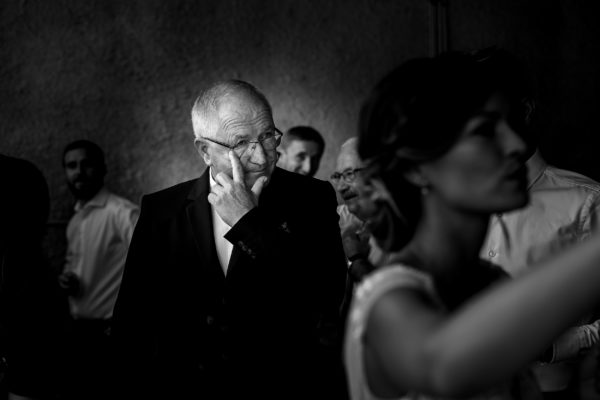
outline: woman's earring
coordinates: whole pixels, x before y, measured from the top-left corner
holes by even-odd
[[[429,193],[429,187],[426,185],[422,185],[424,186],[420,186],[420,191],[422,196],[427,196]]]

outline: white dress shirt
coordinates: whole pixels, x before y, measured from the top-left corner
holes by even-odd
[[[80,289],[77,295],[69,297],[71,315],[76,319],[107,319],[111,318],[119,288],[128,250],[135,224],[139,215],[139,209],[137,205],[102,188],[92,199],[85,203],[77,202],[75,206],[75,212],[67,227],[67,250],[65,271],[73,272],[79,280]]]
[[[211,210],[213,225],[213,232],[216,250],[219,261],[225,275],[227,274],[227,270],[233,247],[233,244],[224,237],[231,227],[224,222],[218,214],[213,206],[211,204]],[[209,170],[209,176],[211,192],[213,187],[217,185],[212,175],[212,170]]]
[[[529,269],[576,243],[588,238],[597,228],[600,209],[600,184],[591,179],[577,173],[560,169],[547,165],[537,152],[527,161],[530,199],[530,203],[522,209],[495,216],[491,220],[487,240],[482,248],[481,257],[500,266],[513,276],[521,275]],[[533,369],[542,390],[551,392],[565,389],[572,377],[576,361],[581,352],[589,348],[600,339],[600,320],[594,322],[584,318],[577,326],[570,329],[553,343],[553,362],[549,364],[539,364]]]

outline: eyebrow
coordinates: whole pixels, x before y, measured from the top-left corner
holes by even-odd
[[[272,133],[276,132],[276,127],[274,126],[268,126],[270,127],[260,128],[258,136],[259,136],[265,133]],[[249,138],[250,135],[246,132],[241,132],[243,133],[237,133],[232,136],[232,140],[236,141],[236,140]]]
[[[230,139],[234,142],[235,142],[241,139],[246,139],[248,138],[248,134],[244,133],[240,133],[238,134],[234,134],[232,138]]]

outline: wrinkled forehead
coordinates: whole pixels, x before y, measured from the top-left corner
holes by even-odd
[[[240,92],[229,94],[222,97],[219,102],[213,119],[213,123],[218,124],[216,134],[221,137],[224,135],[228,136],[232,130],[237,131],[244,130],[255,131],[260,131],[273,128],[274,126],[270,108],[259,99],[251,94]]]

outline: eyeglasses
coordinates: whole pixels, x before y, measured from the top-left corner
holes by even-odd
[[[358,172],[364,169],[365,168],[357,168],[355,169],[347,170],[341,173],[340,172],[336,172],[331,175],[331,180],[336,184],[342,179],[347,183],[351,183],[356,179],[357,173]]]
[[[268,132],[261,134],[257,140],[250,140],[244,139],[240,140],[233,145],[229,145],[206,137],[201,137],[204,139],[234,151],[240,159],[253,153],[258,143],[260,143],[263,149],[267,151],[271,151],[277,148],[280,143],[283,133],[275,127],[273,132]]]

